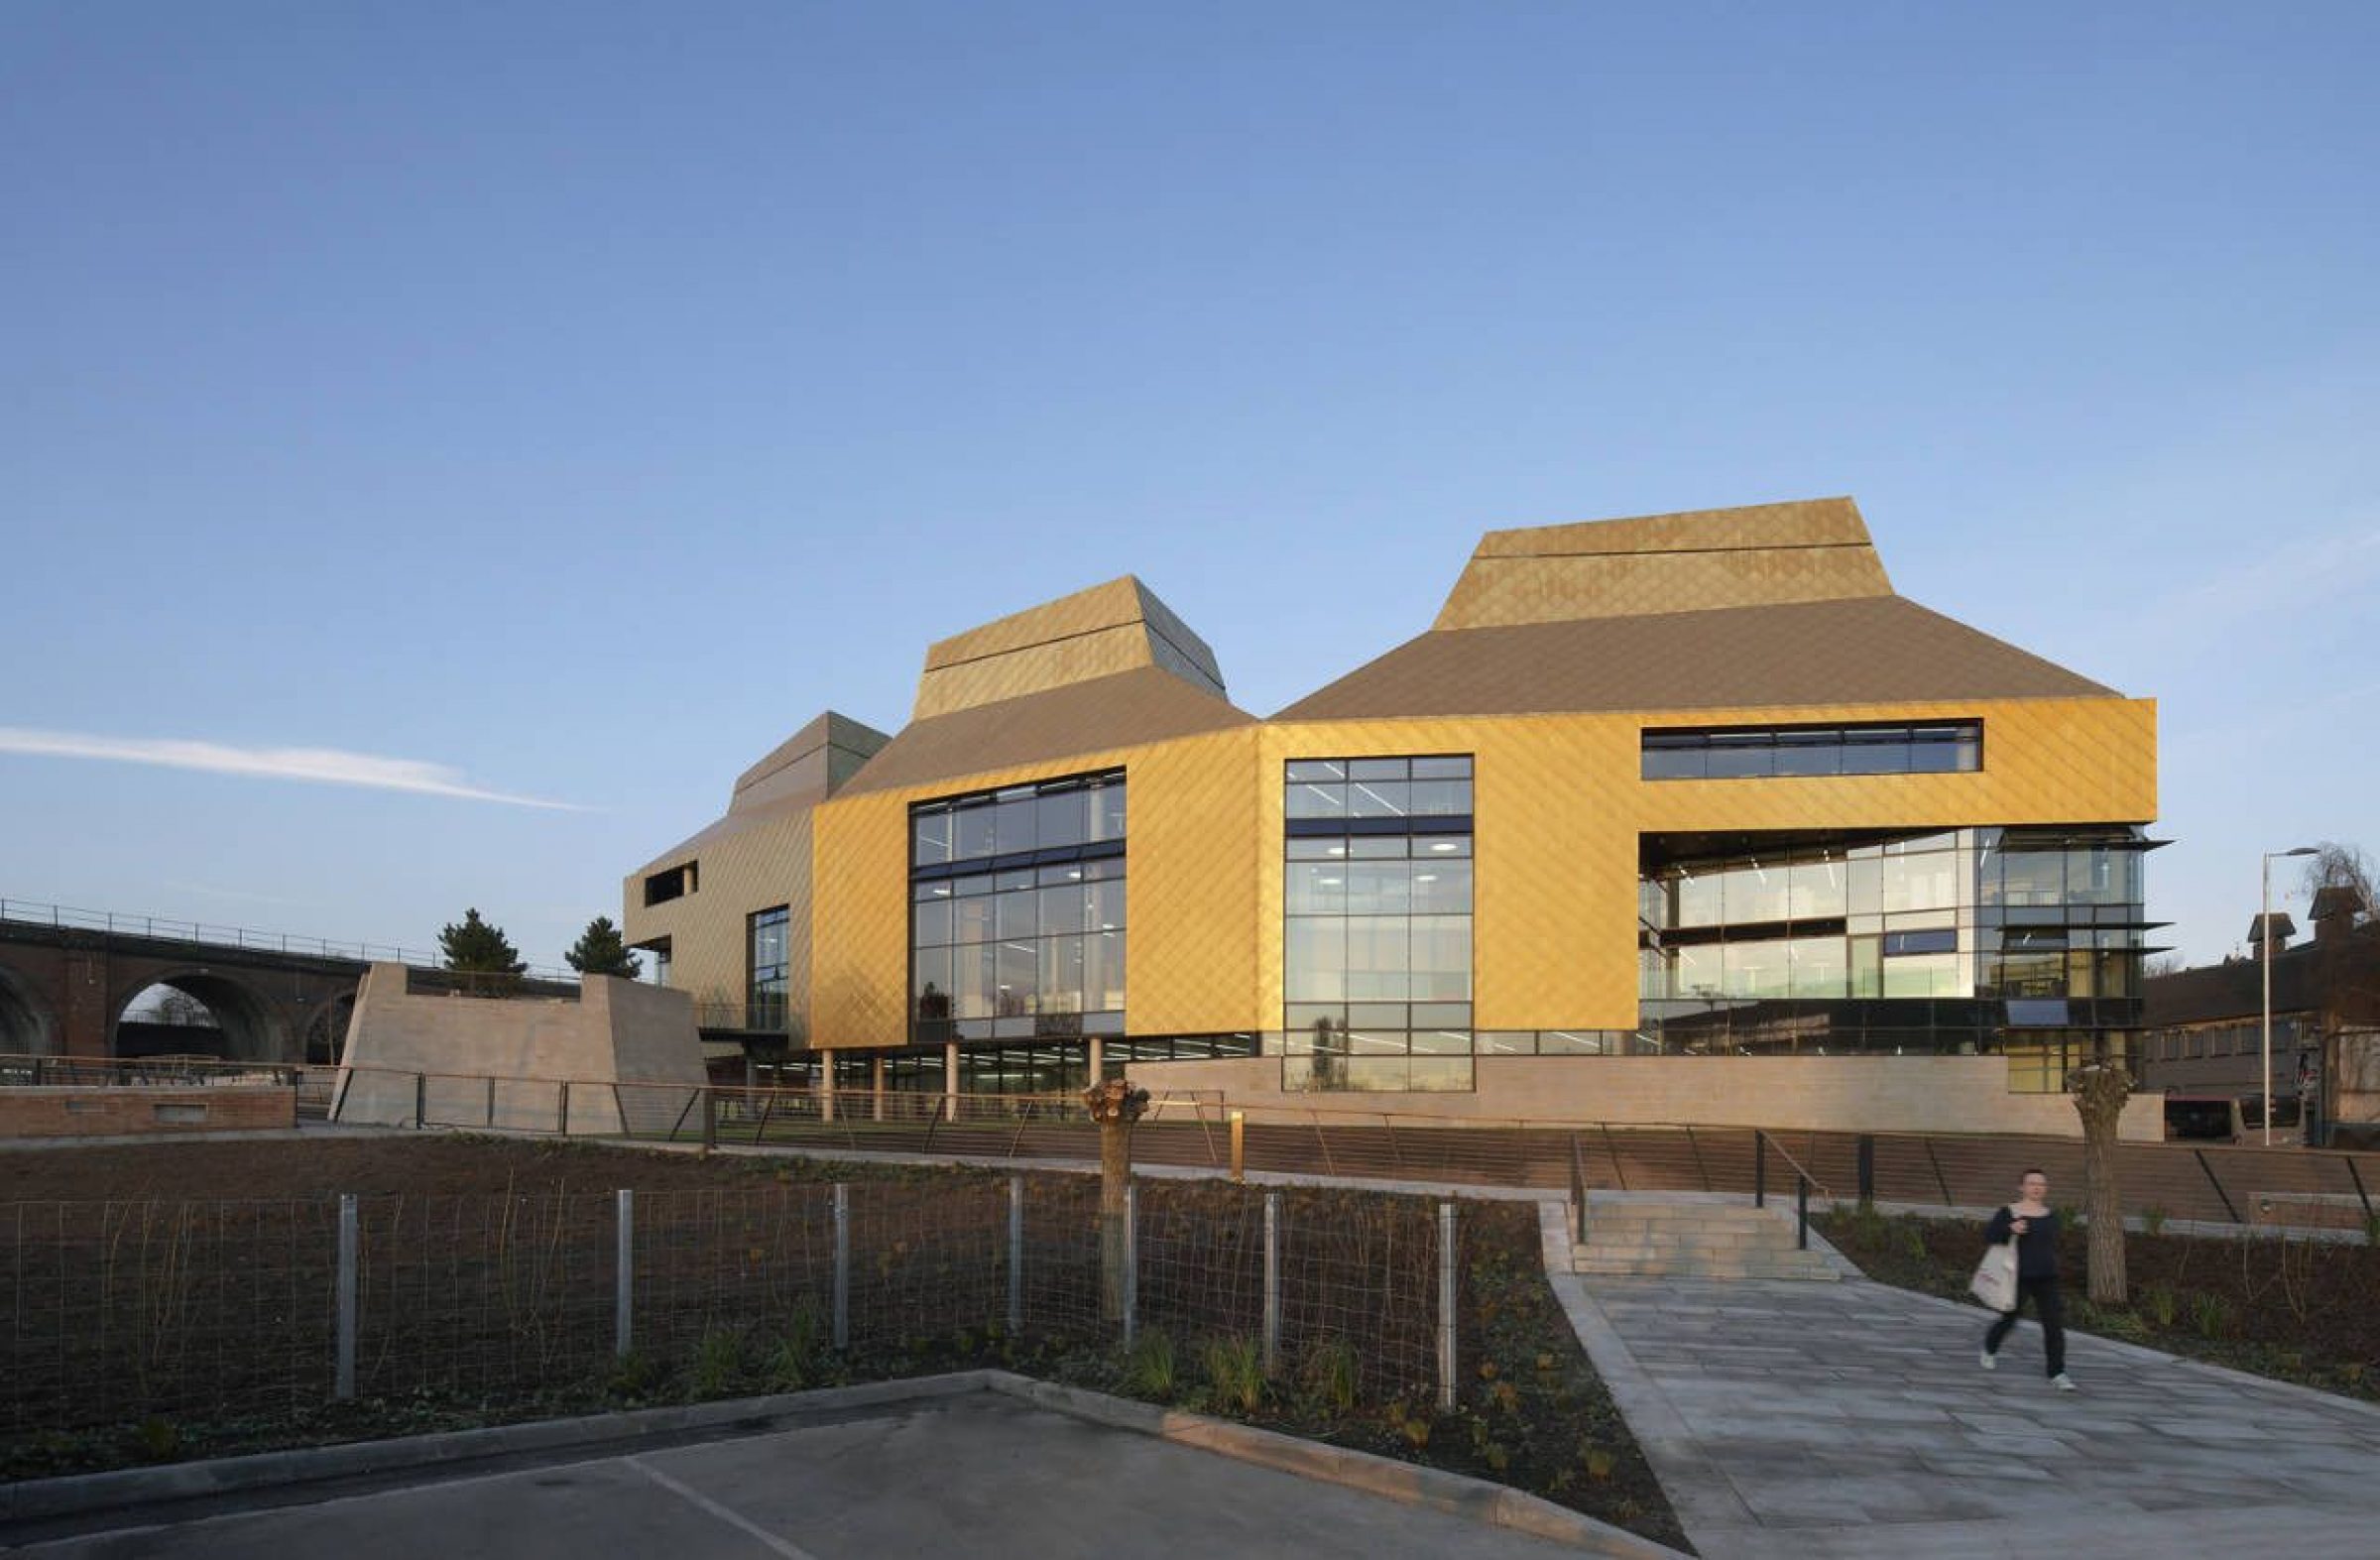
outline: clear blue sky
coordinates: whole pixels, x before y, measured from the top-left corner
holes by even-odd
[[[11,4],[0,28],[0,561],[8,651],[0,697],[0,895],[417,946],[476,904],[542,965],[619,899],[619,877],[720,812],[735,774],[823,707],[897,728],[928,640],[1130,569],[1215,644],[1237,702],[1264,714],[1425,628],[1483,529],[1844,493],[1857,496],[1903,593],[2162,706],[2164,814],[2151,898],[2194,959],[2220,956],[2254,913],[2258,851],[2327,837],[2380,849],[2372,786],[2380,694],[2380,6],[1115,5]],[[249,774],[128,762],[175,740]]]

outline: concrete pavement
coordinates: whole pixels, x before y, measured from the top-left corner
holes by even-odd
[[[897,1404],[866,1417],[695,1445],[405,1486],[323,1501],[68,1538],[17,1550],[27,1556],[118,1560],[167,1555],[194,1560],[262,1555],[344,1560],[411,1560],[423,1555],[498,1555],[527,1560],[580,1560],[593,1555],[668,1555],[678,1560],[859,1560],[864,1557],[956,1555],[993,1560],[1100,1560],[1187,1555],[1266,1557],[1546,1557],[1578,1551],[1537,1538],[1093,1423],[989,1392]]]
[[[2069,1369],[2082,1390],[2060,1394],[2044,1379],[2039,1328],[2023,1323],[1989,1374],[1976,1361],[1987,1312],[1858,1279],[1835,1282],[1573,1276],[1561,1209],[1547,1205],[1544,1232],[1555,1288],[1705,1560],[1797,1560],[2079,1553],[2105,1560],[2235,1552],[2281,1543],[2298,1552],[2380,1557],[2380,1411],[2361,1403],[2069,1331]]]

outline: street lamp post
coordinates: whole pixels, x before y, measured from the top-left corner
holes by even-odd
[[[2261,1032],[2262,1082],[2262,1138],[2264,1146],[2270,1147],[2273,1118],[2271,980],[2272,937],[2270,902],[2270,862],[2278,857],[2304,857],[2320,854],[2314,847],[2295,847],[2283,851],[2262,853],[2262,890],[2259,924],[2262,945],[2260,958],[2262,986]]]

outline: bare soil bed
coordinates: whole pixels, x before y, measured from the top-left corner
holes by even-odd
[[[2096,1306],[2087,1301],[2087,1235],[2070,1209],[2059,1248],[2071,1326],[2174,1353],[2369,1400],[2380,1400],[2380,1250],[2368,1244],[2257,1234],[2234,1237],[2127,1233],[2125,1260],[2128,1300],[2121,1306]],[[1838,1210],[1817,1221],[1824,1234],[1872,1278],[1929,1294],[1961,1299],[1983,1246],[1979,1223]]]
[[[1440,1413],[1434,1393],[1435,1203],[1381,1193],[1300,1189],[1281,1192],[1283,1336],[1276,1369],[1260,1369],[1262,1192],[1225,1182],[1140,1181],[1139,1344],[1129,1356],[1101,1312],[1096,1184],[1084,1176],[1028,1173],[1018,1287],[1010,1287],[1009,1172],[663,1152],[601,1144],[411,1135],[0,1150],[0,1296],[56,1334],[17,1332],[0,1392],[0,1479],[995,1366],[1218,1414],[1502,1482],[1683,1548],[1676,1517],[1545,1282],[1534,1205],[1484,1201],[1460,1205],[1458,1406]],[[329,1401],[336,1194],[360,1198],[363,1337],[356,1401]],[[617,1188],[636,1191],[636,1350],[617,1358],[612,1309]],[[849,1346],[833,1350],[827,1326],[835,1238],[831,1183],[845,1185]]]

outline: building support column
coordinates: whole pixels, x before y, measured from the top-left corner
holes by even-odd
[[[945,1041],[945,1094],[944,1115],[946,1121],[956,1122],[958,1114],[960,1075],[959,1046],[955,1040]]]
[[[1103,1081],[1103,1037],[1093,1034],[1088,1041],[1088,1075],[1087,1086],[1096,1085]]]
[[[819,1113],[821,1123],[831,1123],[835,1118],[836,1054],[830,1050],[818,1051],[819,1080],[815,1090]]]
[[[881,1122],[885,1120],[886,1057],[880,1052],[872,1058],[873,1121]]]

